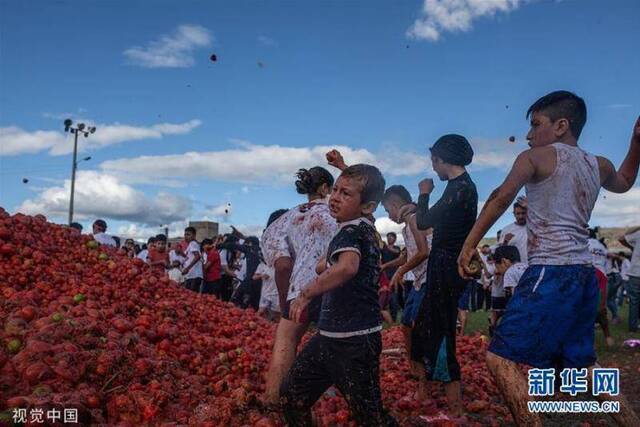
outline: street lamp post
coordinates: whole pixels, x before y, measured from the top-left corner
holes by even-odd
[[[91,134],[95,133],[97,127],[86,127],[84,123],[78,123],[76,127],[72,127],[73,123],[71,119],[64,120],[65,132],[69,132],[74,135],[74,140],[73,161],[72,166],[71,189],[70,196],[69,215],[68,219],[69,225],[73,222],[74,201],[75,183],[76,172],[78,164],[77,155],[78,135],[83,134],[87,138]],[[91,159],[91,157],[86,157],[80,161],[87,161]]]

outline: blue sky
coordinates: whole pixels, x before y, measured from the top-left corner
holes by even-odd
[[[42,212],[54,221],[65,222],[71,161],[70,137],[61,130],[65,116],[97,125],[97,133],[81,141],[81,157],[92,156],[91,161],[80,163],[76,197],[78,218],[87,226],[95,216],[106,217],[114,234],[143,236],[159,232],[160,223],[179,231],[186,220],[212,219],[258,233],[271,211],[301,202],[292,185],[295,169],[320,164],[325,149],[338,146],[344,151],[347,162],[365,161],[380,165],[389,184],[404,184],[415,195],[419,178],[432,175],[426,149],[442,134],[454,132],[468,136],[477,153],[472,172],[482,201],[501,180],[517,152],[525,148],[526,110],[535,99],[556,88],[575,91],[587,101],[589,118],[580,143],[587,150],[609,156],[618,166],[627,150],[631,128],[640,110],[638,2],[634,1],[437,1],[210,2],[206,1],[0,1],[0,205],[10,211]],[[637,185],[624,197],[602,193],[592,223],[607,225],[632,224],[640,215],[640,189]],[[507,214],[493,231],[512,220]],[[379,228],[387,230],[391,224],[381,218]],[[230,214],[223,214],[226,203],[232,203]],[[445,184],[436,183],[436,197]],[[213,52],[219,59],[214,63],[208,59]]]

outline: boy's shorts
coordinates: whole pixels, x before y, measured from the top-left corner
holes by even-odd
[[[529,365],[536,368],[557,368],[559,364],[564,368],[585,368],[593,365],[596,360],[594,345],[594,324],[596,317],[599,291],[594,267],[581,265],[556,266],[533,265],[526,270],[519,282],[505,312],[496,328],[489,350],[497,355],[515,362]]]
[[[302,323],[312,322],[317,323],[318,322],[321,308],[322,300],[322,296],[318,296],[310,301],[306,308],[307,314],[307,321]],[[284,308],[282,309],[282,313],[281,317],[288,320],[291,320],[289,316],[290,306],[292,300],[287,301]]]
[[[381,310],[389,310],[389,308],[391,301],[392,295],[391,290],[387,289],[380,291],[378,295],[378,299],[379,305]]]
[[[424,296],[426,292],[426,283],[424,283],[418,292],[415,287],[411,286],[405,300],[405,304],[402,315],[401,323],[406,326],[412,327],[415,321],[422,302]]]
[[[461,296],[458,301],[458,309],[462,311],[469,311],[471,294],[472,296],[473,282],[469,280],[465,285]]]
[[[491,297],[491,309],[494,311],[504,311],[506,308],[507,302],[507,298],[505,297]]]

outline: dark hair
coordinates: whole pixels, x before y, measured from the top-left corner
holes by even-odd
[[[491,246],[487,244],[484,244],[481,246],[482,248],[489,247]]]
[[[163,234],[159,234],[155,236],[155,240],[158,241],[168,242],[167,241],[167,237]]]
[[[395,232],[388,232],[386,235],[387,237],[392,236],[395,238],[397,238],[397,236]]]
[[[121,244],[121,239],[117,236],[112,236],[112,237],[114,240],[116,244],[116,247],[119,248],[120,248]]]
[[[267,227],[268,227],[275,221],[288,211],[287,209],[278,209],[270,214],[270,215],[267,222]]]
[[[597,225],[596,227],[588,228],[589,238],[593,239],[597,239],[598,238],[599,228]]]
[[[80,224],[76,222],[72,222],[69,226],[81,232],[82,232],[83,228],[84,227]]]
[[[519,202],[515,202],[513,205],[514,210],[516,208],[526,209],[525,210],[528,208],[524,206]]]
[[[333,187],[334,179],[329,171],[322,167],[317,166],[309,169],[299,169],[296,175],[297,179],[295,183],[296,191],[300,194],[307,194],[311,195],[316,194],[321,185],[326,184],[330,187]]]
[[[388,187],[385,192],[382,200],[385,201],[389,199],[390,197],[395,196],[399,198],[403,202],[407,203],[411,203],[412,201],[411,195],[405,187],[401,185],[393,185]]]
[[[526,115],[527,120],[534,113],[541,113],[548,117],[554,122],[562,118],[568,119],[571,132],[574,137],[578,139],[587,120],[587,112],[584,100],[573,93],[561,90],[552,92],[542,97],[532,104],[529,108]]]
[[[258,238],[255,236],[250,236],[245,239],[245,243],[248,243],[252,245],[253,246],[259,246],[260,243]]]
[[[521,261],[519,252],[516,246],[512,246],[507,245],[505,246],[501,246],[497,247],[494,253],[494,258],[496,263],[500,263],[503,259],[507,259],[514,263]]]
[[[98,219],[94,221],[93,225],[96,226],[97,226],[103,230],[103,232],[106,231],[107,227],[107,223],[103,220],[102,219]]]
[[[134,243],[135,243],[133,239],[129,238],[128,237],[125,241],[125,245],[129,243],[129,242]]]
[[[157,240],[156,239],[155,237],[150,237],[149,239],[148,237],[147,243],[148,245],[153,243]]]
[[[190,226],[185,228],[184,232],[190,232],[194,234],[195,236],[196,232],[196,229],[194,227]]]
[[[353,179],[360,181],[362,185],[360,197],[362,203],[372,202],[379,203],[382,199],[384,195],[385,184],[385,180],[380,171],[374,166],[366,164],[357,164],[348,167],[342,171],[341,177]]]
[[[202,247],[206,246],[204,245],[209,245],[213,244],[213,240],[209,238],[205,238],[201,243]]]

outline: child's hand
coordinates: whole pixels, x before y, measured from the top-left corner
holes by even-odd
[[[289,316],[292,321],[299,323],[306,323],[306,309],[310,301],[310,300],[301,293],[297,298],[292,301],[290,305]]]
[[[401,283],[402,283],[404,274],[402,274],[399,268],[394,274],[389,284],[390,290],[395,291]]]
[[[432,192],[434,188],[434,184],[432,179],[430,178],[426,178],[419,182],[418,187],[419,185],[419,187],[420,194],[429,194]]]
[[[416,212],[417,208],[417,206],[416,205],[412,203],[408,203],[400,208],[399,213],[398,213],[400,218],[404,220],[405,220],[406,216],[407,216]]]
[[[345,163],[342,155],[339,151],[334,149],[326,153],[326,158],[329,165],[333,166],[341,170],[343,170],[347,167]]]
[[[474,260],[477,262],[479,258],[476,248],[464,246],[462,249],[458,258],[458,272],[461,277],[467,279],[472,279],[477,273],[471,265]]]

